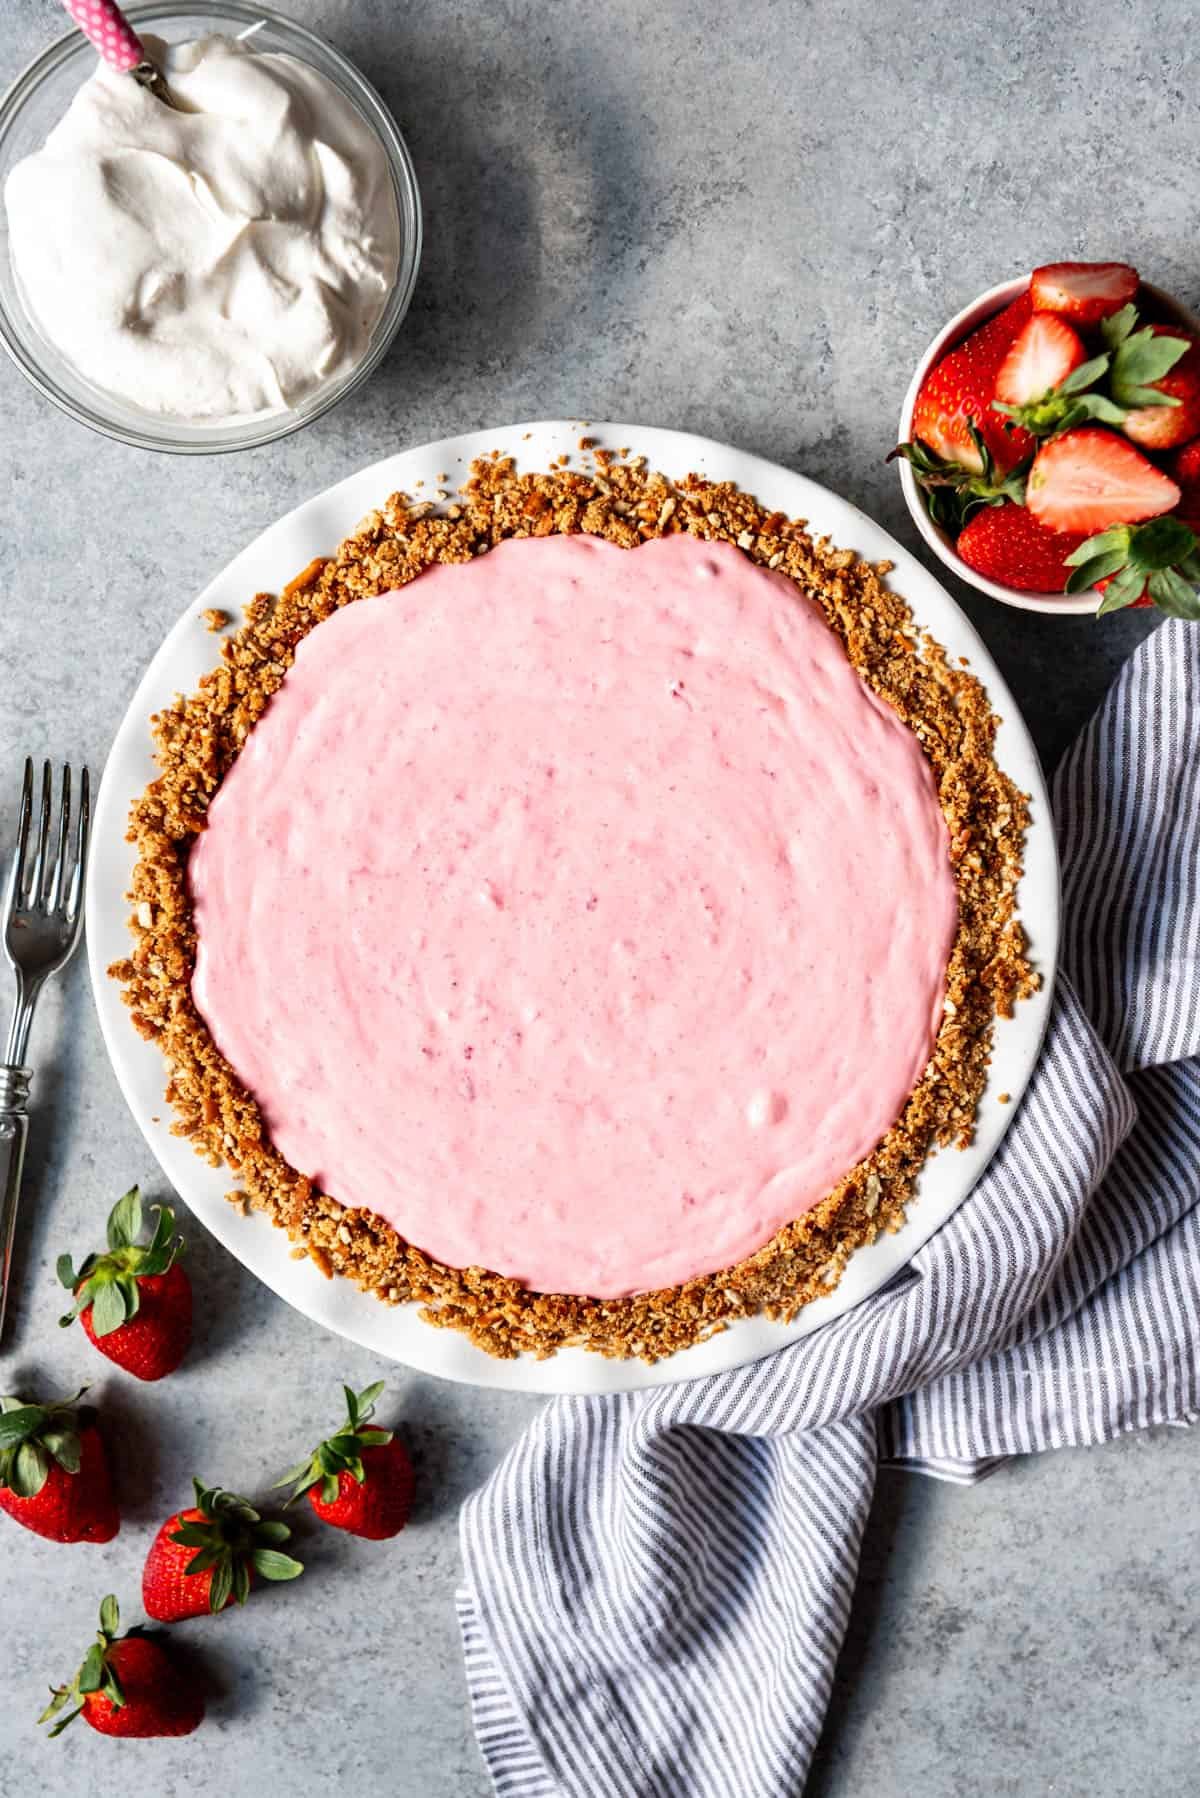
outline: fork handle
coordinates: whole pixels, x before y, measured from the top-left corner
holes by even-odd
[[[28,1129],[28,1101],[31,1070],[21,1066],[0,1065],[0,1339],[3,1335],[5,1313],[9,1291],[13,1244]]]

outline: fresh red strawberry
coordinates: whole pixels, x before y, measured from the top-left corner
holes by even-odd
[[[107,1220],[108,1251],[89,1255],[76,1273],[69,1255],[60,1256],[57,1266],[59,1280],[77,1297],[74,1309],[59,1321],[66,1327],[79,1315],[87,1336],[103,1354],[142,1380],[155,1381],[177,1368],[191,1342],[192,1294],[189,1278],[176,1259],[183,1249],[182,1239],[172,1236],[174,1216],[170,1206],[155,1206],[156,1224],[150,1244],[136,1242],[142,1230],[142,1203],[136,1186],[120,1199]]]
[[[1060,314],[1079,326],[1085,328],[1118,311],[1136,296],[1140,276],[1132,266],[1118,262],[1096,263],[1061,262],[1034,269],[1030,288],[1033,310]]]
[[[1123,438],[1102,427],[1088,426],[1068,431],[1041,444],[1026,485],[1026,506],[1037,520],[1051,529],[1088,534],[1119,524],[1132,524],[1168,511],[1179,501],[1180,491],[1173,481]]]
[[[1200,436],[1180,448],[1172,458],[1170,464],[1170,471],[1181,491],[1181,496],[1177,509],[1178,518],[1200,532]]]
[[[402,1442],[390,1431],[367,1427],[385,1385],[379,1381],[356,1395],[349,1387],[343,1387],[348,1417],[338,1434],[318,1444],[311,1456],[287,1472],[276,1484],[293,1486],[289,1503],[306,1490],[316,1515],[329,1524],[372,1541],[393,1537],[404,1527],[410,1512],[414,1478],[411,1461]]]
[[[983,466],[981,453],[968,428],[972,420],[998,468],[1006,473],[1031,454],[1034,444],[1027,432],[1006,426],[992,409],[997,374],[1019,332],[1030,317],[1029,293],[1024,293],[941,359],[926,375],[917,396],[912,417],[912,437],[928,446],[937,458],[958,463],[978,474]]]
[[[984,576],[1019,591],[1058,592],[1064,591],[1071,571],[1066,559],[1084,541],[1080,534],[1052,530],[1039,523],[1024,506],[1008,503],[977,511],[959,535],[956,546],[962,559]]]
[[[143,1602],[148,1615],[163,1623],[220,1611],[232,1602],[245,1603],[256,1574],[270,1581],[291,1580],[302,1572],[302,1564],[280,1551],[278,1545],[291,1537],[290,1529],[282,1522],[264,1521],[246,1500],[218,1488],[205,1488],[195,1480],[196,1505],[167,1518],[150,1547],[143,1573]]]
[[[49,1735],[56,1737],[81,1714],[91,1727],[104,1735],[136,1738],[180,1736],[193,1732],[204,1718],[204,1698],[160,1641],[136,1628],[120,1636],[117,1600],[111,1594],[101,1603],[99,1634],[71,1684],[52,1689],[51,1702],[38,1720],[40,1724],[59,1717]],[[58,1715],[68,1703],[75,1706],[66,1716]]]
[[[56,1542],[107,1542],[118,1533],[119,1521],[104,1446],[91,1409],[76,1409],[77,1393],[73,1399],[40,1404],[13,1397],[0,1398],[0,1508],[29,1530]]]
[[[995,383],[994,398],[1009,405],[1022,406],[1044,397],[1057,387],[1072,371],[1088,361],[1088,353],[1081,338],[1071,326],[1053,313],[1035,312],[1021,330],[999,367]]]
[[[1128,411],[1122,425],[1125,434],[1142,447],[1155,452],[1185,444],[1200,431],[1200,342],[1181,327],[1166,325],[1150,325],[1143,328],[1145,333],[1170,345],[1180,343],[1184,346],[1178,358],[1164,374],[1145,383],[1147,393],[1165,397]],[[1114,358],[1113,377],[1113,396],[1121,401],[1121,361],[1123,350],[1119,350]],[[1145,334],[1138,333],[1129,342]]]
[[[1074,592],[1095,588],[1101,595],[1100,615],[1120,609],[1153,605],[1170,616],[1197,621],[1200,615],[1200,540],[1194,530],[1172,513],[1137,525],[1118,524],[1086,540],[1069,556],[1072,568],[1067,590]]]

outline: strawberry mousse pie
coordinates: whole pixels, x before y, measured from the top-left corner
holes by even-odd
[[[598,451],[589,471],[523,475],[500,459],[481,462],[447,513],[395,496],[327,561],[313,565],[275,601],[259,598],[200,690],[154,721],[162,776],[133,809],[135,953],[115,968],[139,1029],[164,1048],[179,1131],[237,1175],[236,1202],[266,1210],[325,1273],[345,1273],[387,1301],[421,1300],[430,1322],[460,1328],[494,1354],[547,1353],[567,1343],[655,1360],[758,1308],[785,1317],[836,1282],[852,1250],[901,1218],[923,1160],[936,1144],[969,1140],[994,1018],[1035,985],[1012,906],[1026,809],[990,755],[993,720],[979,684],[919,637],[876,571],[731,488],[663,478]]]

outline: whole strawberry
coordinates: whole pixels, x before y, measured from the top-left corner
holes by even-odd
[[[79,1392],[72,1399],[30,1404],[14,1396],[0,1397],[0,1508],[32,1532],[56,1542],[108,1542],[118,1533],[119,1521],[103,1442],[90,1409],[76,1410]]]
[[[275,1485],[294,1487],[288,1503],[307,1491],[312,1509],[325,1522],[360,1537],[377,1540],[393,1537],[404,1527],[410,1513],[414,1475],[408,1452],[393,1432],[367,1427],[385,1385],[379,1381],[356,1395],[349,1387],[344,1387],[347,1411],[346,1422],[336,1435],[319,1443],[310,1457],[285,1473]]]
[[[1065,589],[1072,571],[1067,559],[1084,540],[1081,534],[1052,530],[1040,524],[1024,506],[1008,503],[977,511],[957,537],[956,548],[963,560],[978,572],[999,583],[1020,591],[1060,592]]]
[[[290,1539],[291,1531],[284,1523],[266,1520],[241,1497],[218,1488],[205,1488],[195,1480],[196,1505],[167,1518],[153,1541],[143,1570],[143,1602],[148,1615],[164,1623],[223,1610],[231,1603],[245,1604],[256,1575],[273,1582],[291,1580],[304,1571],[301,1563],[279,1550],[279,1544]]]
[[[59,1280],[77,1297],[74,1309],[59,1321],[66,1328],[78,1315],[89,1338],[108,1358],[146,1382],[158,1380],[177,1368],[192,1339],[192,1294],[189,1278],[177,1259],[185,1244],[173,1234],[174,1216],[170,1206],[155,1206],[156,1224],[150,1243],[138,1244],[144,1219],[139,1189],[135,1186],[119,1200],[107,1220],[108,1251],[89,1255],[76,1273],[69,1255],[60,1256],[57,1266]]]
[[[111,1594],[101,1602],[99,1634],[70,1685],[52,1688],[51,1702],[39,1718],[39,1724],[59,1717],[49,1735],[56,1737],[80,1715],[98,1733],[121,1737],[181,1736],[193,1732],[204,1717],[204,1699],[172,1659],[164,1645],[136,1628],[120,1636],[117,1600]],[[68,1703],[76,1706],[66,1716],[58,1716]]]

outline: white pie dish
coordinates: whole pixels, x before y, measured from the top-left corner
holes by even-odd
[[[918,1199],[903,1230],[857,1253],[836,1291],[785,1325],[748,1317],[708,1341],[653,1366],[564,1349],[551,1359],[494,1360],[454,1331],[434,1329],[420,1320],[417,1305],[387,1306],[343,1280],[326,1281],[309,1261],[294,1261],[287,1236],[261,1216],[244,1218],[225,1201],[234,1176],[209,1167],[169,1131],[170,1115],[162,1097],[166,1071],[159,1051],[136,1035],[107,966],[128,953],[127,917],[132,848],[123,838],[129,803],[154,776],[148,716],[212,667],[218,650],[199,613],[214,606],[237,618],[255,592],[278,589],[317,555],[329,554],[362,517],[396,489],[434,488],[444,471],[456,482],[474,457],[497,448],[532,469],[576,452],[580,423],[553,422],[481,432],[402,453],[346,479],[269,528],[194,600],[152,661],[120,727],[98,796],[89,887],[89,961],[104,1036],[122,1089],[163,1171],[194,1212],[245,1265],[302,1312],[364,1346],[428,1372],[481,1385],[536,1391],[599,1392],[637,1389],[713,1373],[747,1362],[799,1338],[868,1296],[898,1272],[972,1188],[1002,1137],[1036,1060],[1048,1012],[1058,942],[1058,876],[1048,801],[1033,746],[1002,681],[976,633],[931,575],[866,517],[812,481],[727,447],[683,434],[634,426],[588,424],[588,435],[610,446],[628,446],[674,478],[693,470],[736,482],[772,508],[807,517],[813,530],[872,559],[894,562],[893,582],[951,655],[969,657],[1002,718],[996,744],[999,762],[1031,798],[1033,815],[1019,900],[1023,919],[1043,989],[997,1026],[994,1058],[972,1148],[935,1155],[922,1173]]]

